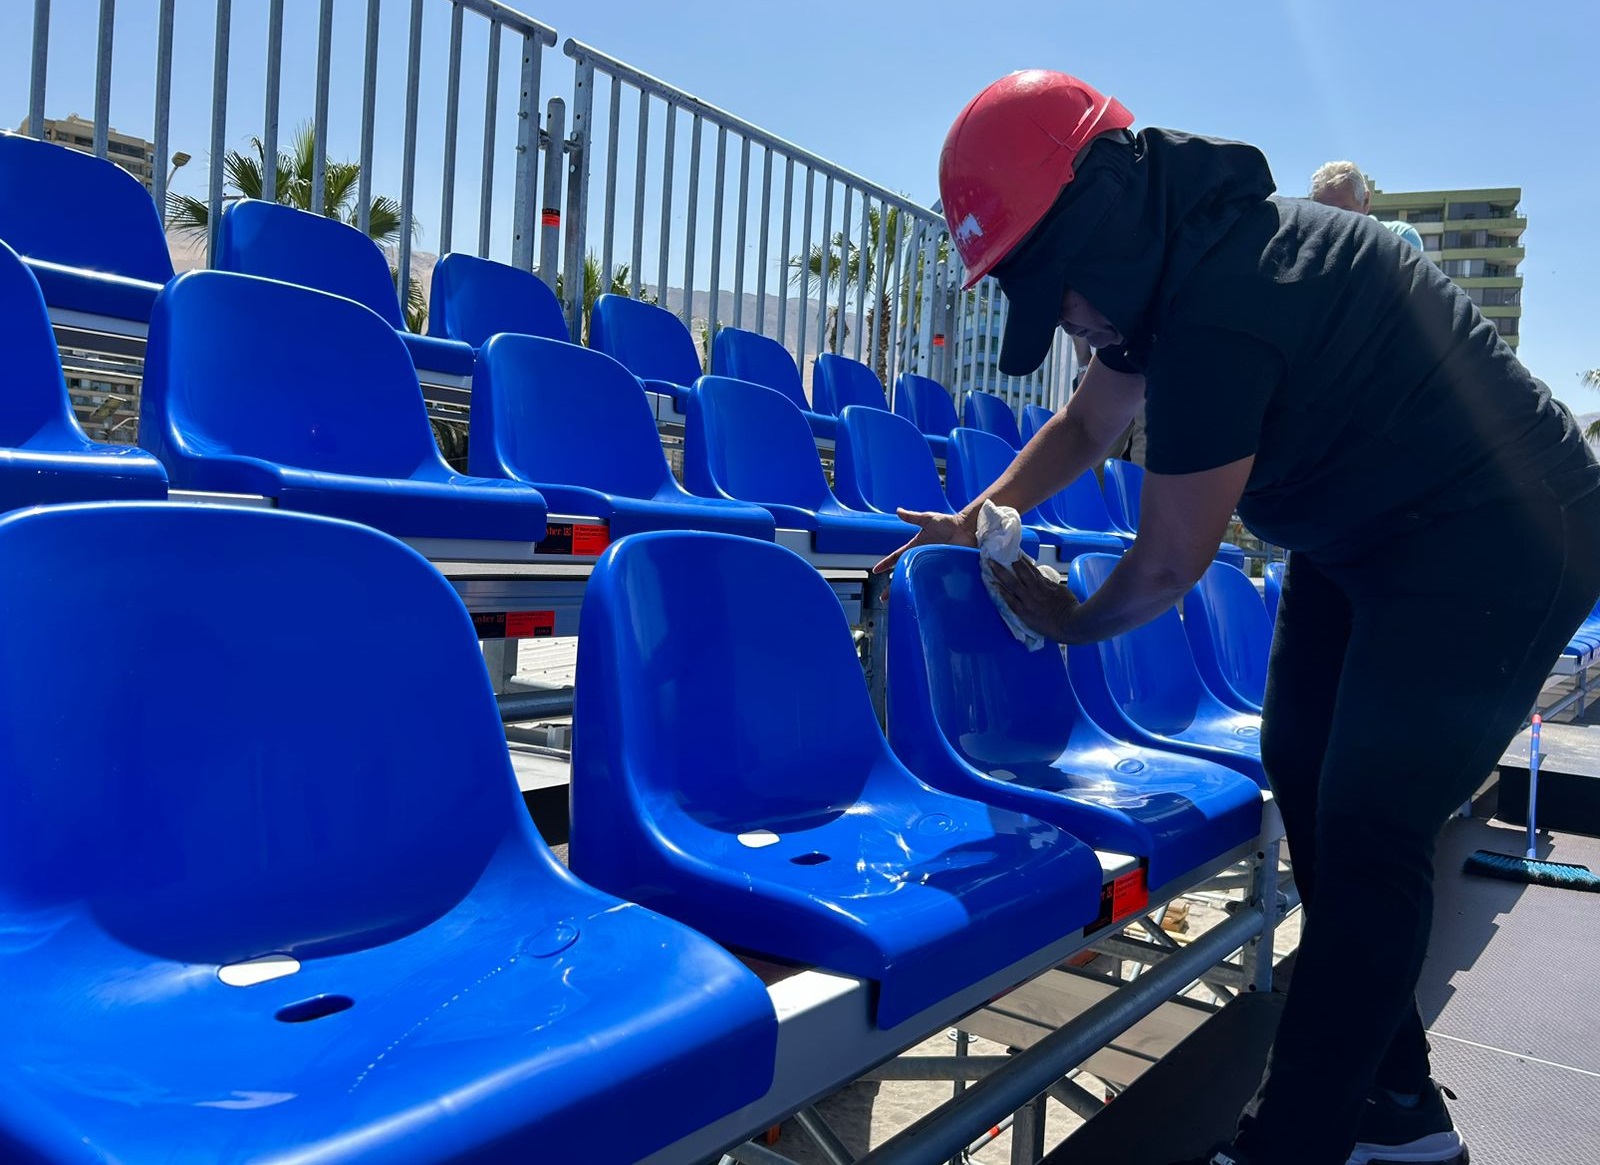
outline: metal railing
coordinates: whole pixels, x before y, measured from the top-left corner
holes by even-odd
[[[335,137],[329,102],[334,58],[362,61],[361,108],[355,135],[359,140],[359,170],[351,223],[367,233],[372,227],[374,161],[378,154],[378,111],[398,103],[404,110],[400,138],[384,146],[402,157],[400,188],[394,201],[401,226],[394,246],[397,270],[410,279],[414,223],[419,223],[419,173],[441,173],[436,246],[442,255],[458,242],[457,205],[467,180],[459,171],[463,87],[469,72],[464,42],[469,20],[482,29],[482,155],[475,175],[477,192],[476,254],[500,257],[531,271],[535,262],[541,139],[539,111],[543,52],[557,42],[555,30],[495,0],[366,0],[359,45],[336,42],[335,13],[356,6],[356,0],[318,0],[313,88],[306,113],[313,140],[309,186],[291,197],[277,187],[283,106],[285,0],[240,5],[236,29],[234,0],[210,0],[216,12],[210,74],[209,158],[205,195],[208,253],[214,252],[217,225],[223,205],[241,192],[229,189],[226,155],[241,135],[229,123],[229,84],[234,75],[232,49],[236,34],[266,43],[261,120],[244,131],[261,142],[260,198],[290,201],[316,213],[327,212],[330,143]],[[158,0],[154,84],[154,107],[150,117],[154,200],[165,218],[168,202],[174,74],[173,30],[178,0]],[[444,128],[436,150],[423,157],[418,125],[419,104],[426,80],[421,69],[426,17],[449,3],[448,73],[443,83]],[[101,0],[93,35],[59,56],[66,61],[87,60],[90,42],[95,45],[95,132],[93,153],[108,158],[116,10],[115,0]],[[29,133],[43,137],[49,92],[51,0],[34,0],[31,73],[29,81]],[[407,17],[403,83],[380,85],[379,39],[384,15]],[[503,48],[508,38],[520,56],[517,100],[502,116]],[[497,169],[509,162],[512,168],[510,223],[496,205]],[[508,226],[509,246],[497,244],[496,228]]]
[[[563,269],[576,272],[593,253],[599,291],[653,296],[697,332],[708,366],[711,339],[722,325],[769,334],[790,349],[805,377],[817,355],[839,353],[872,366],[890,390],[900,371],[915,371],[954,386],[956,337],[971,297],[959,295],[960,272],[941,214],[584,43],[568,39],[563,49],[575,64]],[[962,357],[983,363],[982,386],[1043,403],[1064,401],[1065,374],[1059,354],[1033,378],[999,378],[987,356],[962,348]],[[587,294],[576,280],[563,287],[563,304],[574,335],[581,334]]]
[[[150,70],[122,68],[116,76],[154,78],[153,107],[112,88],[117,2],[99,0],[98,21],[66,36],[56,27],[56,62],[50,59],[52,0],[33,0],[29,131],[43,137],[51,71],[94,61],[95,154],[107,158],[113,115],[128,129],[151,134],[152,194],[165,216],[169,201],[169,158],[201,143],[173,142],[173,95],[210,91],[205,183],[194,209],[212,253],[222,206],[246,193],[231,183],[227,157],[247,136],[260,143],[260,196],[327,213],[334,142],[356,145],[356,191],[339,193],[346,218],[371,233],[377,164],[399,155],[398,228],[389,247],[404,303],[416,244],[411,227],[432,228],[440,255],[456,247],[509,262],[559,286],[574,337],[585,335],[584,311],[600,289],[652,295],[679,313],[709,353],[716,328],[735,325],[773,336],[793,352],[804,377],[823,350],[848,355],[876,369],[890,392],[900,371],[915,371],[942,381],[957,395],[978,388],[1008,396],[1014,403],[1064,404],[1072,369],[1069,343],[1059,342],[1044,368],[1028,378],[1000,377],[996,365],[1006,307],[991,280],[962,293],[962,273],[939,212],[576,40],[564,45],[573,70],[573,104],[552,97],[540,122],[545,49],[556,44],[555,30],[495,0],[316,0],[314,36],[285,36],[285,0],[156,0],[156,57]],[[229,106],[230,84],[239,80],[235,38],[264,54],[259,118]],[[288,115],[310,127],[310,176],[288,173],[297,188],[285,191],[276,164]],[[215,17],[210,60],[174,60],[174,23],[181,1],[184,19]],[[331,88],[335,61],[360,62],[360,111],[341,116]],[[403,70],[380,61],[382,22],[405,18]],[[418,109],[443,110],[442,129],[422,141]],[[380,130],[382,110],[402,109],[399,132]],[[285,91],[284,76],[313,76],[310,92]],[[129,110],[149,107],[148,122],[130,124]],[[440,174],[437,202],[422,175]],[[503,57],[521,50],[517,67],[503,70]],[[481,151],[466,145],[481,124]],[[362,23],[335,21],[354,8]]]

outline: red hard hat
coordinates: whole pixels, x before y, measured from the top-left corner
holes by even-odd
[[[944,213],[956,248],[967,269],[966,287],[971,287],[1001,262],[1047,213],[1065,185],[1074,179],[1074,161],[1081,148],[1102,132],[1130,127],[1134,118],[1123,105],[1072,76],[1048,70],[1028,70],[1012,74],[988,86],[963,108],[947,135],[940,160],[939,183]]]

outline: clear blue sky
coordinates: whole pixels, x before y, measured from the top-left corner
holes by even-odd
[[[1353,158],[1386,190],[1520,185],[1528,221],[1521,356],[1577,411],[1600,410],[1600,397],[1579,387],[1577,372],[1600,365],[1600,130],[1600,72],[1593,64],[1595,18],[1578,5],[1512,5],[1464,0],[1425,8],[1363,1],[1226,5],[1164,0],[1127,4],[992,0],[988,3],[813,1],[804,5],[698,0],[662,4],[625,0],[520,0],[512,6],[892,188],[931,202],[938,149],[953,114],[983,85],[1013,68],[1050,67],[1076,73],[1120,97],[1140,122],[1247,140],[1265,150],[1283,193],[1302,194],[1311,170],[1330,158]],[[173,145],[204,159],[208,143],[213,6],[206,0],[179,0]],[[48,113],[92,115],[96,0],[55,0]],[[130,132],[149,133],[156,0],[120,0],[112,124]],[[266,0],[235,0],[229,144],[237,147],[260,126]],[[338,0],[333,152],[354,157],[365,0]],[[8,0],[0,8],[0,119],[15,126],[26,113],[31,4]],[[310,115],[317,0],[287,0],[285,125]],[[437,139],[449,5],[428,0],[425,72],[436,89],[424,98],[423,132]],[[383,69],[390,85],[403,77],[407,2],[384,0]],[[462,150],[475,170],[483,75],[468,68]],[[556,50],[546,54],[546,95],[570,96],[570,63]],[[417,210],[426,227],[437,222],[439,178],[423,166]],[[380,190],[398,188],[399,150],[391,150],[374,178]],[[204,171],[197,163],[179,176],[178,188],[200,194]],[[380,119],[380,136],[399,127],[399,100],[389,100]],[[482,34],[473,30],[467,44],[481,56]],[[505,85],[501,111],[516,95]]]

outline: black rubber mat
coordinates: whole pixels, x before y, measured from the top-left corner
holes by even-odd
[[[1468,1144],[1474,1165],[1581,1165],[1600,1161],[1600,1077],[1437,1038],[1432,1041],[1435,1076],[1459,1097],[1449,1105],[1457,1125]]]
[[[1477,848],[1520,855],[1526,842],[1524,831],[1494,823],[1456,819],[1447,826],[1440,845],[1434,932],[1418,995],[1426,1025],[1442,1034],[1600,1074],[1600,895],[1538,886],[1524,886],[1462,874],[1462,860]],[[1600,839],[1563,834],[1542,836],[1539,856],[1600,869]],[[1599,1141],[1590,1160],[1600,1162]]]

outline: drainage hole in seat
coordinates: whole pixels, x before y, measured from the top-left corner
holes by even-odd
[[[280,1008],[275,1014],[275,1018],[285,1023],[301,1023],[325,1017],[348,1009],[353,1006],[354,1000],[346,995],[332,994],[321,994]]]

